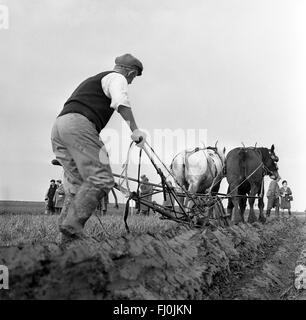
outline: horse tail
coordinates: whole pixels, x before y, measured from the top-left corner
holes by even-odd
[[[242,178],[245,178],[246,174],[246,162],[247,152],[245,148],[241,148],[238,153],[239,159],[239,163],[240,173]]]

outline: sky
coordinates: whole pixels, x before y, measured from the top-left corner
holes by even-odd
[[[0,6],[7,6],[9,14],[9,28],[0,30],[0,145],[1,149],[0,184],[0,200],[42,201],[50,179],[62,177],[61,168],[49,165],[53,156],[50,140],[51,128],[65,101],[80,82],[99,72],[112,69],[115,57],[130,52],[143,62],[144,70],[142,77],[137,77],[130,87],[130,99],[138,125],[154,136],[157,130],[192,130],[206,132],[205,145],[213,145],[218,139],[218,145],[226,147],[227,152],[243,143],[247,146],[259,146],[270,147],[273,143],[278,157],[281,178],[287,180],[294,194],[293,210],[306,210],[305,183],[305,144],[306,128],[305,123],[306,85],[306,2],[302,0],[146,0],[112,0],[0,0]],[[113,157],[119,147],[125,155],[129,141],[129,133],[116,112],[107,127],[108,132],[116,132],[125,137],[118,142],[109,140],[108,145],[113,172],[119,173],[125,156],[119,161]],[[168,163],[182,145],[178,145],[175,149],[161,151],[161,158]],[[152,181],[157,182],[158,178],[152,166],[147,164],[142,167]],[[131,165],[130,175],[135,177],[137,165]],[[226,190],[226,180],[221,189]],[[101,137],[108,140],[104,132]]]

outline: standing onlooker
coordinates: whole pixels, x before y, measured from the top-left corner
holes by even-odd
[[[97,210],[100,215],[101,215],[101,211],[103,216],[106,215],[108,209],[109,199],[109,194],[107,194],[103,196],[103,197],[99,202],[96,210]],[[111,191],[114,197],[115,202],[115,206],[113,206],[117,209],[119,209],[118,200],[116,194],[114,190],[114,188],[112,188]]]
[[[142,199],[144,199],[148,201],[152,201],[152,198],[153,186],[149,185],[149,179],[145,176],[147,175],[142,175],[141,178],[140,192],[140,196],[144,196],[146,197],[142,197]],[[140,213],[145,215],[149,215],[150,209],[150,208],[142,204],[139,204],[139,209]],[[149,195],[147,196],[144,195]]]
[[[54,179],[50,180],[50,187],[49,187],[45,196],[46,206],[46,214],[53,214],[55,210],[54,207],[54,203],[53,201],[55,192],[57,188],[56,184]]]
[[[287,209],[288,211],[289,216],[291,216],[291,201],[293,200],[292,193],[291,189],[287,186],[287,182],[285,179],[282,183],[282,187],[280,189],[281,202],[280,207],[282,210],[282,216],[284,216],[284,210]]]
[[[114,188],[112,188],[111,191],[113,195],[115,202],[115,206],[113,206],[117,209],[119,209],[118,200],[117,196],[114,190]]]
[[[63,185],[61,180],[57,180],[56,182],[57,188],[55,192],[53,200],[54,202],[55,212],[56,214],[60,214],[62,209],[65,197],[65,193]]]
[[[163,206],[169,209],[173,208],[172,207],[172,204],[176,203],[175,202],[175,200],[172,195],[166,192],[165,197],[166,195],[166,200],[163,201]],[[171,181],[167,181],[168,185],[172,188],[174,189],[174,188]]]
[[[99,202],[97,208],[97,210],[101,216],[101,211],[102,213],[102,215],[105,216],[107,212],[107,207],[109,202],[109,198],[108,194],[105,194]]]
[[[269,187],[267,193],[268,202],[267,207],[266,216],[269,217],[271,212],[271,208],[275,208],[275,213],[276,217],[279,217],[279,211],[280,201],[279,203],[280,189],[278,183],[280,181],[280,177],[276,180],[272,179],[269,185]]]

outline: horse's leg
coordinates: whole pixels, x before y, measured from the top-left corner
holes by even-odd
[[[257,221],[256,214],[255,216],[254,206],[255,198],[249,198],[249,202],[250,210],[248,218],[248,222],[251,223]],[[258,192],[258,187],[254,182],[253,184],[252,182],[250,191],[249,196],[254,197],[255,197]]]
[[[198,188],[198,185],[196,181],[192,181],[189,185],[188,192],[192,194],[197,192]],[[191,209],[193,204],[193,201],[188,199],[188,197],[186,197],[185,201],[185,205],[187,208],[187,212],[190,212]]]
[[[180,187],[183,186],[187,191],[189,188],[189,187],[182,179],[178,178],[176,178],[178,185],[176,182],[177,187],[179,187],[179,192],[179,193],[183,193],[183,196],[177,196],[178,204],[179,205],[186,208],[187,203],[188,201],[187,197],[184,197],[184,193],[185,194],[181,188]],[[182,210],[180,209],[178,210],[182,212]]]
[[[220,187],[221,183],[220,176],[218,176],[218,177],[220,181],[215,184],[211,189],[210,187],[210,191],[213,196],[218,194]],[[217,204],[213,206],[211,207],[213,208],[210,208],[208,213],[209,217],[213,217],[213,213],[215,208],[217,208],[218,211],[219,209]],[[222,206],[222,203],[221,204]]]
[[[262,182],[260,187],[259,188],[258,195],[259,197],[258,201],[259,215],[259,221],[263,223],[266,221],[266,217],[264,215],[264,198],[263,200],[264,194],[264,181],[262,178]]]
[[[264,212],[264,204],[263,197],[260,197],[258,200],[258,205],[260,213],[259,214],[259,221],[263,223],[266,221],[266,217],[265,219],[263,212]]]
[[[234,207],[232,218],[232,220],[234,224],[238,224],[238,223],[242,222],[242,218],[241,213],[239,207],[239,198],[237,197],[238,193],[238,191],[236,188],[231,194],[232,198],[231,199],[233,203]],[[232,189],[231,187],[230,189]]]
[[[228,198],[227,213],[230,217],[230,219],[232,218],[232,214],[234,206],[234,204],[231,198]],[[227,193],[228,195],[230,191],[230,189],[228,186]]]
[[[241,213],[242,222],[245,222],[244,215],[246,207],[247,199],[246,197],[241,197],[239,200],[240,211]]]
[[[208,217],[210,218],[214,218],[214,212],[215,206],[213,205],[209,205],[208,210]],[[212,189],[211,187],[204,193],[208,193],[209,195],[213,195],[212,193]]]

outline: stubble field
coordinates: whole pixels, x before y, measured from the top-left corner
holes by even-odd
[[[0,202],[0,246],[7,246],[22,245],[35,242],[56,243],[60,242],[57,224],[58,215],[48,215],[44,214],[45,208],[44,203],[34,202],[14,202]],[[98,211],[91,217],[86,225],[85,232],[93,238],[101,238],[106,237],[111,239],[120,237],[127,233],[124,224],[123,217],[124,205],[120,204],[118,209],[114,208],[114,204],[109,204],[107,216],[101,216]],[[176,223],[169,221],[159,219],[159,216],[151,214],[147,217],[134,214],[129,216],[128,223],[131,234],[158,233],[174,227]]]
[[[85,232],[90,236],[91,240],[75,244],[64,251],[58,246],[59,234],[57,227],[57,216],[45,216],[43,203],[16,203],[0,205],[0,264],[8,265],[10,272],[10,291],[1,292],[0,298],[5,299],[298,299],[304,296],[293,287],[295,263],[306,240],[305,229],[305,216],[297,213],[295,217],[281,219],[269,218],[264,226],[259,223],[238,225],[226,228],[192,229],[167,220],[161,220],[158,215],[145,216],[133,215],[127,220],[132,233],[127,234],[123,220],[123,204],[116,210],[111,203],[108,215],[98,219],[94,214],[87,223]]]

